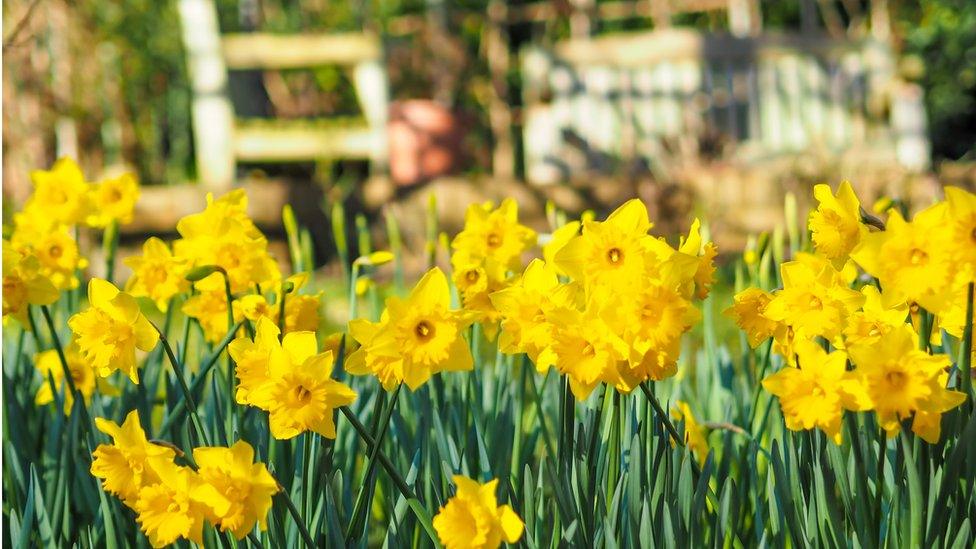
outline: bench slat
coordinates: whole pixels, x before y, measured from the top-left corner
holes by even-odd
[[[359,33],[282,35],[269,33],[224,34],[221,39],[224,58],[227,67],[232,70],[253,69],[278,69],[303,68],[327,65],[352,65],[381,59],[382,49],[379,39],[372,35]]]

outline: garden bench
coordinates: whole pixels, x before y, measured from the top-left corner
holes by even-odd
[[[192,108],[193,131],[199,180],[207,189],[222,190],[230,188],[236,179],[236,167],[239,162],[283,163],[327,159],[368,159],[374,172],[384,171],[386,163],[386,124],[389,105],[389,94],[381,41],[378,37],[367,33],[320,34],[220,33],[215,5],[212,0],[179,0],[179,9],[193,95]],[[227,92],[228,71],[249,70],[281,70],[311,68],[331,65],[348,68],[362,114],[361,118],[323,118],[308,120],[250,119],[237,116]]]

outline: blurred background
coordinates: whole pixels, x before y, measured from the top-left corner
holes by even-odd
[[[430,194],[434,194],[441,227],[450,233],[460,226],[467,204],[515,196],[527,223],[546,231],[546,202],[574,215],[590,208],[603,214],[633,195],[646,200],[662,234],[683,230],[692,214],[705,215],[719,248],[739,248],[748,236],[781,223],[784,197],[791,190],[803,202],[815,183],[851,179],[863,200],[884,195],[925,202],[945,183],[972,187],[976,177],[976,3],[969,0],[357,0],[8,0],[3,3],[3,197],[8,215],[30,192],[29,172],[65,155],[77,158],[91,180],[125,169],[137,173],[144,186],[136,218],[123,237],[133,243],[148,234],[173,235],[177,218],[202,208],[205,194],[244,185],[250,193],[252,214],[272,237],[281,236],[281,207],[289,202],[311,231],[319,264],[334,257],[332,229],[355,232],[330,223],[329,214],[337,204],[384,240],[383,216],[397,219],[407,248],[422,253]]]

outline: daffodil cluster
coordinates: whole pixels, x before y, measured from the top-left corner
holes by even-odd
[[[124,174],[95,183],[88,182],[77,163],[69,158],[61,158],[48,170],[36,170],[30,174],[34,188],[22,211],[14,215],[13,231],[9,243],[4,244],[4,255],[8,246],[23,254],[35,257],[38,262],[38,271],[61,291],[79,286],[78,271],[87,267],[87,260],[81,256],[75,237],[76,229],[83,226],[102,228],[113,224],[126,224],[132,222],[134,209],[140,193],[138,183],[132,174]]]
[[[177,451],[170,446],[149,440],[141,425],[138,413],[132,410],[121,425],[103,418],[95,418],[96,427],[112,439],[112,444],[100,444],[93,452],[92,475],[101,479],[104,490],[116,496],[136,513],[138,522],[153,547],[164,547],[182,538],[203,545],[202,533],[205,520],[240,541],[257,526],[264,532],[273,496],[280,488],[263,463],[254,463],[254,449],[242,439],[229,447],[199,447],[192,450],[192,466],[177,463]]]
[[[649,235],[652,226],[645,205],[635,198],[621,206],[603,221],[586,220],[557,230],[542,252],[545,259],[533,260],[521,274],[504,287],[489,296],[501,319],[500,350],[509,353],[527,353],[541,374],[552,366],[566,376],[577,399],[585,399],[597,385],[604,382],[626,393],[644,381],[664,379],[675,374],[681,337],[700,319],[694,300],[706,298],[713,278],[716,250],[713,244],[702,242],[698,220],[676,250],[662,238]]]
[[[459,292],[464,309],[474,314],[483,327],[487,337],[492,341],[497,333],[500,315],[489,296],[511,284],[513,273],[522,269],[522,255],[536,243],[537,236],[534,231],[518,222],[517,203],[512,199],[505,199],[497,209],[490,203],[471,205],[466,212],[464,229],[452,240],[451,246],[454,251],[451,258],[453,281]]]
[[[835,196],[825,184],[814,188],[820,206],[808,217],[814,253],[800,253],[780,267],[782,287],[771,292],[749,287],[735,296],[733,305],[726,311],[746,333],[753,348],[772,337],[774,350],[784,358],[787,366],[764,380],[763,386],[779,398],[787,427],[794,430],[819,428],[839,443],[843,411],[874,411],[881,427],[892,437],[909,420],[914,433],[933,444],[940,439],[942,414],[964,402],[965,394],[949,388],[951,360],[941,352],[939,330],[961,338],[967,305],[967,287],[973,283],[976,270],[976,195],[956,188],[946,188],[946,200],[924,209],[908,222],[897,209],[889,210],[886,221],[871,219],[870,226],[850,185],[844,182]],[[922,320],[927,317],[935,319],[926,327]]]

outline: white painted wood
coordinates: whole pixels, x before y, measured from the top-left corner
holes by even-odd
[[[226,95],[227,75],[222,53],[216,10],[211,0],[179,0],[178,6],[182,27],[183,44],[187,52],[188,69],[193,95],[191,111],[198,176],[202,184],[209,189],[220,192],[230,188],[233,184],[235,168],[232,145],[233,139],[233,109]]]

